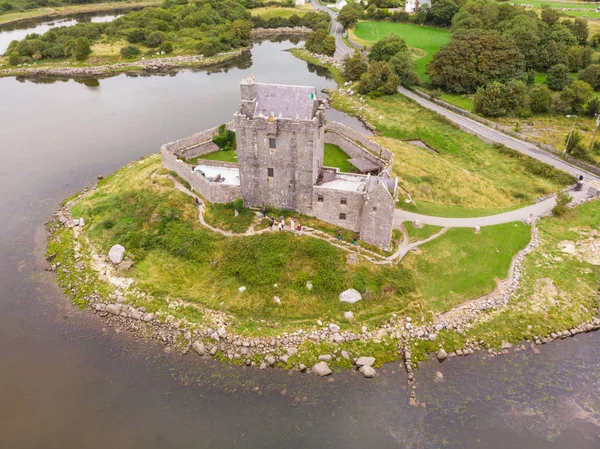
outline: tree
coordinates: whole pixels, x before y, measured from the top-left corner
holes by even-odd
[[[71,50],[71,53],[74,58],[79,61],[85,60],[90,55],[91,51],[89,40],[85,37],[79,37],[74,40]]]
[[[516,113],[523,116],[528,109],[528,97],[525,83],[519,80],[510,80],[504,87],[503,95],[505,107],[506,107],[507,111]]]
[[[323,54],[328,56],[332,56],[335,52],[335,38],[324,31],[320,30],[309,33],[306,39],[305,47],[308,51],[319,54]]]
[[[586,45],[589,36],[588,21],[582,18],[577,18],[573,21],[566,22],[570,29],[573,34],[577,39],[579,45]]]
[[[568,105],[573,113],[581,113],[588,101],[595,97],[596,95],[592,87],[586,82],[579,80],[575,80],[566,86],[561,93],[561,96]]]
[[[396,92],[400,81],[398,76],[393,71],[387,62],[381,61],[374,61],[369,64],[369,70],[360,77],[360,84],[358,88],[359,93],[364,94],[369,94],[373,96],[380,96],[386,94],[392,94]]]
[[[588,116],[593,117],[597,114],[600,114],[600,99],[596,96],[588,100],[588,101],[584,107],[585,114]]]
[[[546,113],[550,111],[552,107],[552,93],[550,89],[546,86],[535,86],[530,90],[529,95],[530,107],[532,112],[537,113]]]
[[[360,11],[355,7],[356,3],[352,2],[348,4],[341,9],[337,17],[337,21],[346,29],[347,29],[355,25],[362,16],[362,9],[358,4]]]
[[[563,64],[558,64],[553,66],[548,70],[546,83],[550,89],[555,91],[559,91],[565,88],[571,81],[571,80],[567,66]]]
[[[381,39],[374,44],[369,53],[369,61],[388,61],[396,54],[407,49],[407,46],[404,40],[399,36],[395,34],[390,34]]]
[[[410,54],[406,49],[396,54],[389,60],[389,64],[393,72],[398,76],[399,84],[409,87],[420,84],[420,79],[415,69],[415,64]]]
[[[600,48],[600,32],[597,32],[591,37],[589,42],[591,46],[597,49],[598,48]]]
[[[232,24],[232,28],[235,36],[241,41],[245,44],[250,40],[251,36],[252,26],[252,22],[245,20],[235,20]]]
[[[15,51],[14,51],[9,54],[9,64],[13,66],[18,65],[20,62],[21,58],[19,54]]]
[[[358,81],[363,73],[367,72],[368,68],[368,64],[366,58],[359,52],[356,50],[352,56],[346,55],[343,62],[343,74],[346,79],[353,81]]]
[[[504,87],[502,83],[495,81],[484,87],[479,87],[474,97],[474,107],[475,111],[489,117],[498,117],[506,115],[507,111],[505,106],[504,97]]]
[[[454,0],[433,0],[431,7],[427,11],[427,16],[426,21],[438,26],[442,26],[446,27],[451,25],[454,15],[459,11],[459,7]]]
[[[547,25],[551,26],[555,25],[559,21],[563,14],[559,11],[544,4],[541,9],[541,18]]]
[[[598,89],[600,86],[600,64],[592,64],[578,73],[578,79],[586,82],[591,85],[594,89]]]
[[[523,79],[525,75],[525,65],[523,56],[512,40],[493,31],[471,30],[455,32],[450,43],[439,50],[427,66],[431,81],[434,86],[456,93],[464,93],[473,92],[479,87],[490,83],[494,81],[505,82],[511,79]]]

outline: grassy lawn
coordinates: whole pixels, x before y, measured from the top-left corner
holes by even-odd
[[[510,157],[475,137],[460,131],[440,116],[419,106],[399,94],[374,99],[366,98],[364,104],[350,96],[335,94],[332,100],[333,107],[354,114],[361,112],[383,135],[375,140],[392,151],[396,156],[393,170],[403,188],[410,192],[417,204],[425,202],[447,207],[485,210],[494,213],[531,204],[540,196],[555,191],[569,183],[572,179],[561,172],[545,168],[534,160]],[[423,140],[437,152],[417,147],[402,140]]]
[[[154,155],[124,168],[102,182],[100,186],[73,209],[74,215],[85,217],[88,238],[104,253],[115,243],[121,243],[135,260],[135,267],[128,272],[142,288],[153,296],[146,305],[148,310],[167,311],[164,297],[185,300],[189,307],[204,306],[231,314],[237,321],[238,328],[246,332],[257,332],[255,321],[265,319],[272,328],[284,329],[323,319],[339,320],[345,310],[352,309],[357,319],[355,326],[365,323],[376,325],[389,317],[389,312],[414,313],[421,307],[433,304],[438,311],[458,300],[493,288],[497,278],[505,276],[510,253],[521,248],[527,229],[522,227],[492,227],[477,235],[468,230],[458,231],[442,237],[424,246],[421,254],[412,254],[405,265],[375,265],[364,262],[354,265],[345,264],[346,253],[325,242],[307,236],[299,237],[287,232],[236,238],[226,238],[202,228],[198,222],[193,200],[175,189],[160,169],[160,155]],[[337,301],[339,292],[351,287],[371,294],[373,299],[350,305]],[[225,205],[211,205],[211,212],[218,219],[231,223],[234,213]],[[479,259],[499,246],[503,257],[489,264],[481,264]],[[471,271],[477,274],[478,285],[464,280]],[[282,305],[275,305],[272,300],[274,294],[281,298]],[[241,221],[254,220],[249,210],[247,217],[241,213]],[[304,287],[309,279],[315,287],[311,291]],[[242,284],[248,289],[242,294],[237,291]],[[479,248],[478,242],[485,242],[484,248]]]
[[[350,31],[357,39],[361,43],[370,45],[387,35],[393,33],[397,34],[404,38],[408,46],[416,48],[424,51],[426,55],[415,60],[416,70],[423,81],[427,81],[426,66],[436,52],[450,41],[449,30],[426,26],[422,26],[406,23],[379,22],[365,21],[357,23],[355,29]]]
[[[424,240],[430,237],[440,231],[443,227],[428,225],[424,225],[420,228],[415,228],[411,222],[405,222],[404,226],[408,233],[409,237],[409,242],[411,243]]]
[[[238,162],[237,156],[237,152],[233,150],[220,150],[218,151],[201,156],[189,160],[189,164],[201,164],[201,160],[211,160],[236,163]]]
[[[264,7],[251,9],[250,11],[253,16],[260,16],[267,21],[270,18],[288,18],[295,14],[299,16],[303,16],[304,14],[313,9],[309,6],[308,8],[304,7],[297,7],[293,8],[287,7],[281,7],[274,6],[270,7]]]
[[[430,203],[425,201],[420,201],[416,204],[399,201],[398,204],[398,208],[409,211],[425,215],[454,218],[467,218],[480,217],[492,215],[510,211],[519,208],[520,206],[509,207],[504,209],[497,209],[475,208],[442,205],[434,203]]]
[[[439,98],[442,100],[459,107],[468,111],[473,111],[474,106],[473,105],[473,96],[466,96],[455,94],[443,93]]]
[[[495,288],[498,281],[507,277],[509,265],[515,253],[524,247],[530,241],[530,228],[520,223],[511,223],[490,227],[484,227],[478,235],[470,229],[460,228],[450,229],[445,235],[421,246],[421,254],[408,253],[405,264],[413,269],[420,292],[427,303],[429,309],[438,312],[447,310],[466,300],[479,297]],[[486,261],[479,264],[475,261]]]
[[[110,2],[96,3],[81,5],[75,5],[52,7],[43,7],[12,12],[0,15],[0,25],[30,19],[34,19],[54,17],[88,12],[107,11],[118,9],[135,8],[140,8],[150,6],[157,6],[163,1],[151,0],[145,1],[130,1]],[[16,0],[7,0],[17,8],[22,9],[26,8],[26,3]]]
[[[323,165],[330,167],[335,167],[339,168],[341,172],[353,172],[353,166],[347,161],[351,157],[343,151],[339,146],[332,144],[325,143],[324,152],[324,158]]]
[[[593,250],[593,241],[597,246],[600,239],[600,203],[594,202],[579,207],[567,216],[560,218],[553,217],[541,220],[539,225],[541,245],[524,260],[524,278],[515,298],[509,303],[511,307],[500,312],[491,313],[491,318],[469,330],[468,337],[483,338],[495,345],[499,345],[503,339],[514,343],[525,338],[530,338],[535,335],[544,336],[557,329],[566,329],[593,318],[592,310],[597,306],[597,292],[600,275],[600,262],[597,249]],[[575,253],[566,252],[564,242],[572,242],[576,249]],[[511,323],[510,328],[505,327],[507,322]]]

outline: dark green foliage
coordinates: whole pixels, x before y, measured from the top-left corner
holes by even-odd
[[[367,72],[361,76],[358,91],[362,94],[370,94],[373,96],[379,96],[387,94],[395,94],[400,83],[399,76],[395,74],[389,64],[383,61],[374,61],[369,64],[369,68]]]
[[[388,61],[396,54],[407,50],[407,46],[404,40],[399,36],[395,34],[389,34],[375,43],[372,47],[369,53],[369,61]]]
[[[219,126],[219,134],[215,135],[212,140],[220,149],[225,150],[235,150],[236,146],[236,136],[235,132],[231,130],[227,130],[225,124]]]
[[[590,38],[589,43],[592,47],[596,49],[600,48],[600,32],[596,33]]]
[[[572,200],[571,195],[564,191],[558,191],[556,198],[556,204],[552,210],[552,213],[557,216],[562,216],[566,214],[569,210],[567,206]]]
[[[559,91],[565,88],[571,81],[571,79],[569,75],[569,71],[566,65],[562,64],[558,64],[553,66],[548,70],[546,83],[550,89],[555,91]]]
[[[588,116],[593,117],[598,114],[600,114],[600,99],[596,96],[595,96],[589,100],[588,101],[584,107],[585,113]]]
[[[20,62],[21,57],[20,56],[16,51],[13,51],[13,52],[9,54],[9,64],[14,66],[19,64]]]
[[[332,56],[335,52],[335,38],[324,31],[319,30],[311,33],[307,36],[305,46],[308,51],[319,54],[323,54],[328,56]]]
[[[436,53],[433,59],[428,65],[428,72],[433,85],[454,93],[466,93],[475,91],[479,87],[495,81],[504,82],[514,79],[524,79],[525,71],[524,58],[512,40],[492,31],[474,30],[455,32],[452,41]]]
[[[579,80],[575,80],[565,87],[560,94],[561,98],[568,107],[568,112],[575,113],[582,113],[587,102],[596,97],[593,88],[586,82]]]
[[[120,49],[120,53],[123,58],[127,58],[128,59],[133,58],[140,55],[141,54],[141,50],[137,47],[132,45],[128,45],[128,46],[123,47]]]
[[[577,130],[573,130],[575,131],[569,133],[565,138],[565,142],[566,150],[567,153],[572,153],[574,149],[582,143],[583,136]]]
[[[459,11],[459,7],[454,0],[434,0],[431,5],[431,6],[427,11],[426,21],[434,25],[446,27],[451,25],[454,15]]]
[[[355,25],[362,16],[363,10],[361,6],[355,2],[351,2],[342,8],[337,17],[337,21],[346,29]]]
[[[367,59],[360,52],[356,51],[352,56],[348,55],[344,58],[343,65],[343,76],[348,80],[352,81],[356,81],[360,79],[361,75],[367,71],[368,67]]]
[[[547,86],[535,86],[530,90],[529,95],[529,99],[531,111],[535,113],[546,113],[551,111],[552,105],[552,93]]]
[[[14,48],[22,58],[41,59],[61,59],[73,56],[84,60],[88,54],[81,38],[87,38],[89,46],[104,36],[110,40],[126,40],[132,44],[141,44],[168,53],[173,51],[173,47],[189,52],[196,51],[207,56],[248,45],[251,28],[251,15],[243,4],[233,0],[200,0],[192,3],[185,1],[167,2],[160,8],[147,8],[129,13],[109,23],[84,23],[68,27],[59,27],[50,30],[42,36],[36,35],[29,35]]]
[[[7,1],[3,1],[5,2],[0,3],[0,11],[5,12],[6,12],[10,11],[14,9],[13,5]]]
[[[415,86],[420,84],[420,79],[415,69],[415,65],[409,52],[407,51],[401,51],[392,57],[388,62],[393,72],[398,76],[400,84],[401,84],[407,87]]]
[[[600,64],[592,64],[587,67],[581,71],[580,71],[578,75],[578,79],[586,82],[590,85],[595,89],[600,88]]]
[[[547,25],[551,26],[555,25],[559,21],[563,14],[563,13],[547,5],[543,5],[541,11],[541,18]]]
[[[530,70],[527,72],[526,79],[526,84],[529,86],[531,86],[535,84],[536,80],[536,73],[534,70]]]
[[[85,60],[90,55],[91,51],[89,40],[85,37],[82,36],[77,38],[71,42],[71,53],[74,59],[81,61]]]
[[[491,117],[497,117],[507,115],[507,109],[503,97],[504,85],[496,81],[478,89],[474,97],[474,110],[478,113]]]
[[[146,46],[153,48],[159,47],[161,45],[165,42],[165,35],[161,32],[157,31],[148,35],[145,42]]]

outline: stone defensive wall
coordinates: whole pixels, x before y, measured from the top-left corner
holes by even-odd
[[[365,192],[342,190],[315,185],[314,188],[314,200],[312,206],[312,215],[321,220],[334,225],[356,232],[361,232],[361,218]],[[346,214],[346,220],[341,220],[339,215],[341,212]],[[324,200],[321,202],[317,201],[319,196]],[[341,204],[341,199],[345,199],[345,204]],[[362,177],[365,175],[356,175]]]
[[[212,142],[212,137],[218,134],[218,126],[170,143],[163,145],[161,151],[163,166],[172,171],[189,183],[193,190],[209,201],[215,203],[230,203],[241,196],[240,186],[211,182],[193,171],[193,166],[181,158],[188,159],[217,151],[218,147]],[[238,167],[235,163],[217,161],[203,160],[202,165],[226,167]],[[234,122],[229,122],[226,127],[230,130]]]
[[[353,158],[363,157],[379,165],[384,169],[391,168],[394,162],[394,154],[388,149],[369,139],[361,133],[347,126],[335,121],[327,121],[325,127],[325,142],[337,145],[349,155]]]

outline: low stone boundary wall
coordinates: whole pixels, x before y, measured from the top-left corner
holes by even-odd
[[[198,163],[197,165],[215,166],[217,167],[238,168],[238,164],[237,163],[229,162],[214,160],[201,159]]]
[[[372,153],[372,154],[385,161],[393,160],[394,156],[392,152],[388,149],[369,139],[359,132],[347,126],[335,121],[328,121],[325,126],[325,130],[331,132],[335,132],[345,137],[357,142]]]
[[[564,159],[570,163],[596,175],[600,176],[600,168],[598,167],[593,166],[585,162],[579,160],[567,154],[565,154]]]
[[[209,182],[200,175],[194,172],[191,165],[178,158],[175,154],[167,149],[167,145],[164,145],[161,150],[162,160],[164,167],[175,172],[179,176],[190,184],[191,188],[212,203],[232,203],[236,198],[241,197],[241,191],[240,186],[235,186],[218,183]],[[205,161],[215,163],[215,165],[224,166],[229,163],[219,163],[219,161]],[[236,166],[236,164],[231,165]]]
[[[218,147],[211,141],[213,137],[218,134],[218,127],[214,127],[181,139],[165,144],[163,148],[177,155],[187,159],[217,151]],[[226,129],[233,129],[233,121],[226,124]],[[210,149],[213,151],[208,151]]]
[[[382,169],[386,166],[386,162],[372,154],[357,144],[352,140],[334,131],[325,132],[324,139],[325,143],[337,145],[352,158],[364,158],[378,165]]]

